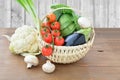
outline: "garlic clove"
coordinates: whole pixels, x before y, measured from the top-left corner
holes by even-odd
[[[54,72],[55,68],[55,65],[48,60],[47,60],[45,64],[42,65],[42,70],[47,73],[51,73]]]
[[[91,22],[85,17],[81,17],[78,19],[78,23],[81,27],[86,28],[91,27]]]

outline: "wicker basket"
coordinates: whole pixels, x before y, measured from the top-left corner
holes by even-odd
[[[94,28],[92,29],[93,31],[91,35],[90,40],[86,43],[82,45],[74,46],[54,46],[54,50],[51,56],[47,56],[47,58],[53,62],[58,63],[63,63],[63,64],[76,62],[77,61],[84,57],[88,51],[89,51],[92,46],[95,36],[95,33]],[[47,45],[49,43],[46,43],[46,42],[42,40],[41,36],[40,35],[38,39],[39,45],[39,49],[41,50],[43,46]]]

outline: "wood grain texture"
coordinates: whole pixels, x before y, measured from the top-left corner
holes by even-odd
[[[64,64],[54,64],[56,65],[56,69],[54,73],[50,74],[47,74],[43,72],[41,68],[42,64],[44,64],[46,59],[42,55],[38,56],[40,62],[39,66],[35,67],[34,67],[31,69],[26,69],[26,65],[23,60],[24,58],[24,57],[11,54],[8,48],[9,44],[9,43],[4,37],[0,36],[0,65],[0,80],[120,80],[120,46],[119,48],[120,42],[120,29],[95,29],[96,33],[96,36],[93,47],[87,54],[86,56],[77,62],[75,63],[63,65]],[[6,34],[9,35],[13,34],[15,29],[8,29],[0,28],[0,35]]]
[[[59,3],[66,4],[80,11],[81,12],[80,15],[87,17],[96,28],[103,28],[101,27],[108,28],[120,28],[120,7],[119,3],[120,5],[120,0],[33,0],[35,3],[36,8],[40,18],[43,18],[44,15],[50,11],[50,8],[49,8],[51,4],[57,4]],[[10,28],[11,27],[19,27],[24,24],[30,25],[34,25],[34,23],[31,17],[25,12],[24,13],[24,9],[17,3],[16,4],[16,0],[0,0],[0,24],[1,26]]]

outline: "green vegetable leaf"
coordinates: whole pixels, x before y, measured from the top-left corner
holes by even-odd
[[[62,4],[58,4],[56,5],[51,5],[51,9],[55,9],[63,7],[68,7],[69,9],[69,6]]]
[[[62,11],[61,10],[58,10],[53,12],[56,16],[56,20],[58,21],[62,14]]]
[[[78,24],[78,20],[79,16],[76,14],[74,13],[76,12],[72,12],[73,20],[75,24],[76,30],[80,30],[80,25]]]
[[[85,35],[86,42],[89,40],[91,32],[92,32],[92,28],[86,28],[82,29],[81,28],[78,32],[77,30],[77,33],[81,33]]]
[[[71,15],[72,18],[71,21],[72,19],[75,25],[75,29],[78,30],[80,30],[80,25],[78,24],[78,20],[79,16],[72,10],[73,9],[68,6],[63,4],[56,4],[58,5],[53,5],[52,4],[51,9],[56,10],[54,12],[57,18],[57,21],[61,21],[58,19],[62,19],[61,18],[64,14],[68,14]],[[67,18],[66,17],[66,19],[67,19]]]
[[[55,11],[60,12],[64,14],[65,13],[71,14],[73,11],[69,6],[62,4],[55,4],[57,5],[52,5],[51,8],[52,9]]]

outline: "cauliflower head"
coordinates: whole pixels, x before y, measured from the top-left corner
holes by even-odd
[[[14,34],[11,36],[10,41],[11,41],[9,47],[10,51],[15,54],[20,54],[26,52],[30,53],[34,53],[39,52],[38,42],[37,38],[38,40],[38,33],[35,28],[30,26],[25,25],[16,29]]]

